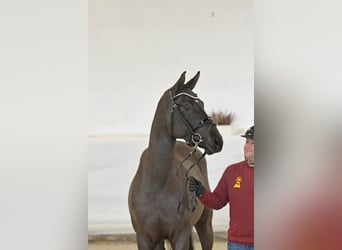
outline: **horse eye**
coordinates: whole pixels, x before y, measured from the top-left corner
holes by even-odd
[[[188,111],[191,109],[191,104],[185,104],[184,107],[185,110]]]

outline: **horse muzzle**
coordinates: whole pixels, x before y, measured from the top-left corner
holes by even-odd
[[[194,133],[191,137],[191,139],[188,144],[191,146],[198,144],[198,146],[204,149],[208,155],[220,152],[222,150],[223,144],[223,139],[215,124],[212,124],[209,128],[209,129],[206,134],[206,136],[203,136],[199,133]]]

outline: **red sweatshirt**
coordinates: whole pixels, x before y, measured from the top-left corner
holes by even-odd
[[[228,241],[250,245],[254,245],[254,167],[249,167],[244,161],[228,166],[224,172],[217,186],[213,192],[206,190],[204,194],[198,199],[206,206],[217,210],[223,208],[228,202],[230,205],[230,223],[228,233],[227,232]]]

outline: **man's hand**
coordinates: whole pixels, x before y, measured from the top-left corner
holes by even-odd
[[[201,182],[196,179],[192,176],[190,176],[189,179],[189,188],[190,192],[195,192],[196,194],[196,196],[202,196],[205,192],[205,188],[201,183]]]

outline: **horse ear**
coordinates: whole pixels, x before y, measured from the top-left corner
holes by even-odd
[[[173,90],[174,88],[174,93],[176,93],[181,90],[181,89],[183,86],[185,81],[185,77],[186,71],[185,71],[181,74],[180,78],[177,81],[172,88]]]
[[[191,89],[193,89],[195,86],[198,80],[200,75],[200,71],[198,71],[196,75],[190,80],[186,83],[187,87]]]

